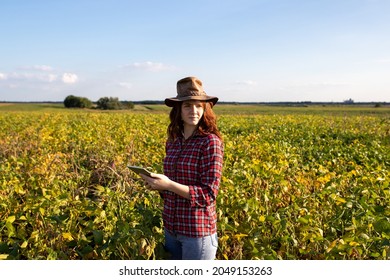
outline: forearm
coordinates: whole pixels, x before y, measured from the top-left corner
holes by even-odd
[[[173,181],[171,181],[167,187],[166,191],[167,190],[176,193],[176,194],[181,196],[187,199],[191,199],[190,198],[189,186],[184,185]]]

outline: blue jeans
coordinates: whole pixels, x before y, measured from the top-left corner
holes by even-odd
[[[172,234],[165,230],[165,247],[167,251],[171,254],[170,259],[177,260],[211,260],[215,259],[216,254],[218,245],[217,233],[208,236],[196,238],[189,237],[182,235],[176,234]]]

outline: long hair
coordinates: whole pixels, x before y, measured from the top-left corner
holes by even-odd
[[[212,108],[213,106],[212,102],[202,102],[202,104],[204,111],[203,115],[198,124],[197,129],[198,133],[202,135],[214,134],[222,140],[222,136],[218,129],[217,125],[216,116]],[[183,122],[181,118],[181,108],[182,102],[177,102],[172,108],[169,116],[170,118],[170,123],[167,130],[168,134],[168,140],[173,141],[182,134],[183,129],[184,131],[184,126]]]

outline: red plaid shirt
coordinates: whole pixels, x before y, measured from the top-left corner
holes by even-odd
[[[185,141],[183,137],[178,138],[173,142],[166,141],[166,156],[164,160],[164,174],[172,180],[181,184],[189,186],[190,198],[189,200],[174,193],[169,191],[164,191],[162,195],[164,202],[163,219],[165,228],[172,233],[180,234],[191,237],[200,237],[210,235],[215,233],[217,229],[216,224],[217,219],[216,210],[216,199],[218,192],[222,174],[223,154],[224,150],[222,141],[216,135],[212,134],[204,136],[196,134]]]

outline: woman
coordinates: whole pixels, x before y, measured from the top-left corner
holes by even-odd
[[[172,108],[170,115],[170,123],[168,127],[168,139],[166,143],[166,155],[164,161],[164,175],[152,173],[152,177],[142,176],[151,189],[160,191],[164,202],[163,218],[165,231],[165,246],[173,259],[214,259],[217,251],[216,200],[222,175],[223,153],[223,143],[216,124],[216,118],[212,108],[218,101],[217,97],[209,96],[204,92],[201,81],[194,77],[188,77],[177,81],[177,97],[165,99],[165,104]]]

